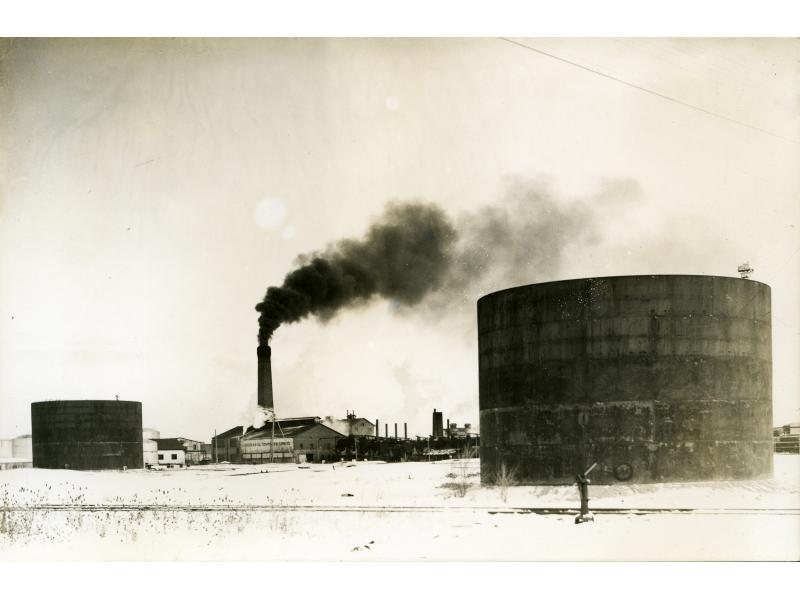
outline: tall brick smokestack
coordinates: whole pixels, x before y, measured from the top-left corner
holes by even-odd
[[[270,409],[274,409],[271,368],[271,349],[269,345],[262,344],[258,346],[257,350],[258,364],[258,405],[263,408]]]

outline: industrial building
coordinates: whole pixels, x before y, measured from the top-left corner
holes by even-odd
[[[215,436],[212,440],[213,461],[218,462],[260,462],[289,460],[302,461],[336,460],[341,457],[360,454],[357,449],[360,440],[361,456],[382,457],[397,457],[406,455],[397,443],[379,443],[380,425],[376,419],[374,426],[368,419],[356,417],[355,412],[348,411],[345,419],[306,417],[275,420],[275,429],[270,421],[257,430],[247,426],[235,427]],[[275,415],[271,367],[271,347],[261,342],[257,348],[257,405],[268,414]],[[394,441],[399,442],[398,424],[394,424]],[[403,440],[407,439],[407,425],[403,423]],[[385,427],[385,438],[389,438],[388,423]],[[367,443],[370,437],[375,443]]]
[[[240,440],[247,430],[252,430],[252,427],[242,426],[236,426],[222,433],[216,434],[212,437],[212,461],[217,462],[241,462],[242,458],[240,450]]]
[[[447,433],[447,437],[457,439],[464,439],[472,437],[474,434],[472,431],[470,423],[465,423],[463,427],[458,427],[456,423],[449,423]]]
[[[168,442],[173,442],[183,448],[185,455],[185,465],[193,465],[201,464],[211,461],[211,456],[206,454],[203,442],[180,437],[174,438],[163,438],[159,441]]]
[[[306,460],[312,461],[331,460],[337,459],[337,440],[347,437],[321,423],[290,428],[285,431],[285,437],[293,439],[295,455],[299,457],[304,456]]]
[[[443,421],[443,413],[434,409],[432,417],[432,432],[431,437],[435,439],[440,439],[444,438],[451,439],[460,439],[475,438],[479,437],[478,433],[472,430],[472,423],[465,423],[463,427],[458,427],[456,423],[452,423],[447,419],[445,428]]]
[[[243,462],[244,458],[241,451],[241,440],[246,433],[255,431],[255,428],[251,426],[236,426],[226,431],[216,435],[212,439],[212,447],[213,453],[212,460],[216,462]],[[300,417],[298,418],[276,419],[275,422],[277,437],[281,437],[280,432],[284,429],[288,429],[295,426],[304,425],[312,425],[320,422],[320,417]],[[270,433],[272,430],[272,422],[268,423]]]
[[[276,461],[289,460],[287,453],[291,452],[291,460],[312,461],[331,460],[337,458],[337,440],[347,437],[322,423],[320,417],[303,417],[299,418],[276,419],[274,429],[271,421],[257,429],[250,427],[235,427],[214,437],[212,441],[215,462],[267,462],[274,456]],[[275,439],[274,453],[270,444]],[[291,440],[291,447],[287,442],[278,440]]]
[[[294,439],[289,437],[275,437],[270,429],[261,429],[250,432],[241,442],[241,451],[242,461],[246,463],[284,462],[293,463],[299,461],[294,451]]]
[[[345,419],[336,419],[330,416],[323,418],[322,423],[326,426],[346,436],[370,436],[375,435],[375,424],[364,418],[356,416],[355,412],[348,412]]]
[[[773,439],[774,451],[777,453],[785,453],[796,454],[800,453],[800,423],[792,423],[779,427],[773,429]]]
[[[82,470],[131,469],[143,467],[142,407],[140,402],[113,400],[55,400],[31,403],[31,410],[33,466],[37,468],[70,469]]]
[[[168,439],[159,439],[155,440],[157,447],[157,465],[170,468],[181,468],[186,466],[186,452],[182,443],[173,437]]]
[[[478,301],[481,456],[482,482],[491,483],[502,465],[514,470],[518,483],[573,483],[575,475],[598,463],[590,477],[595,483],[745,479],[769,476],[772,472],[771,323],[771,294],[768,285],[746,279],[707,276],[645,275],[559,281],[518,287],[489,294]]]
[[[29,433],[10,439],[6,439],[0,440],[0,470],[32,467],[32,437]]]

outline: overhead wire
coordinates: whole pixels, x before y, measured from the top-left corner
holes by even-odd
[[[537,48],[510,38],[500,37],[499,39],[536,53],[564,63],[640,91],[700,112],[762,133],[791,143],[800,145],[800,140],[796,140],[762,128],[709,110],[626,80],[617,77],[596,69]]]

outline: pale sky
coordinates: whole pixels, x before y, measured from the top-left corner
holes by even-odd
[[[344,416],[346,409],[381,423],[408,422],[410,434],[428,435],[433,407],[455,422],[478,424],[476,301],[480,293],[523,283],[591,276],[673,273],[737,276],[736,265],[749,260],[756,279],[773,287],[774,423],[800,420],[800,41],[783,40],[555,39],[518,40],[529,46],[679,101],[673,102],[500,39],[300,40],[34,40],[0,42],[0,438],[30,432],[30,403],[44,399],[119,398],[143,402],[144,425],[168,435],[202,439],[245,421],[256,402],[256,305],[269,285],[279,285],[299,254],[318,250],[344,236],[359,236],[390,199],[422,199],[438,203],[453,217],[504,201],[516,184],[548,191],[542,223],[558,223],[561,212],[584,215],[585,225],[562,233],[526,270],[491,274],[492,285],[444,313],[434,305],[399,311],[383,299],[322,324],[313,320],[282,326],[272,339],[275,404],[280,416]]]

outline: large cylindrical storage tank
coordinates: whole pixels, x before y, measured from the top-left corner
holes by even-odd
[[[31,412],[33,451],[33,466],[37,468],[62,468],[82,470],[128,469],[143,468],[142,417],[141,402],[105,400],[73,400],[69,401],[48,401],[31,403]]]
[[[573,483],[575,475],[598,463],[589,478],[595,483],[679,481],[758,478],[772,475],[772,427],[771,295],[769,286],[750,280],[715,276],[644,275],[562,281],[523,286],[492,293],[478,300],[481,459],[482,482],[491,484],[503,465],[514,472],[517,483]]]

